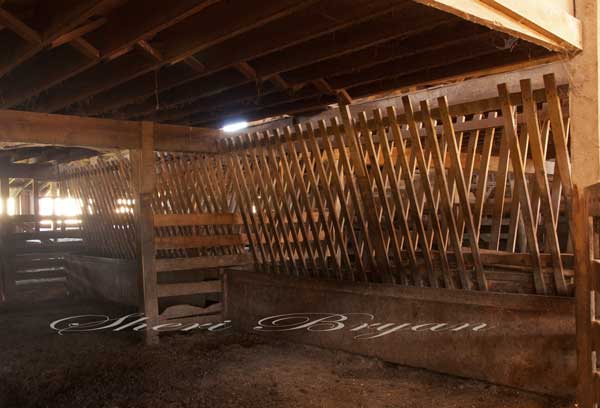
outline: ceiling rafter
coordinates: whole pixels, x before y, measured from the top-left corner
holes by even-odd
[[[35,30],[30,27],[18,18],[15,15],[4,9],[0,8],[0,24],[5,27],[9,29],[26,41],[31,44],[39,44],[42,42],[42,38],[40,34]]]
[[[351,70],[365,66],[383,56],[391,55],[395,58],[442,48],[458,41],[450,36],[450,40],[442,43],[437,36],[422,35],[426,27],[422,27],[410,36],[403,37],[407,42],[417,44],[418,52],[411,49],[409,53],[404,49],[398,50],[384,42],[382,49],[376,48],[368,48],[372,54],[365,58],[362,54],[366,51],[347,53],[344,47],[343,58],[339,63],[332,63],[328,61],[336,61],[334,57],[341,55],[334,51],[341,48],[332,49],[331,59],[327,59],[319,65],[309,65],[301,71],[310,73],[299,81],[294,81],[295,85],[321,79],[331,73],[330,65],[334,72],[343,72],[345,68]],[[163,104],[161,112],[151,116],[159,120],[172,120],[185,117],[194,113],[195,107],[199,105],[199,111],[204,111],[206,104],[201,101],[198,105],[182,97],[181,101],[185,101],[186,105],[169,107]],[[487,33],[487,29],[469,26],[467,31],[464,26],[459,26],[450,23],[447,28],[448,33],[455,33],[459,37],[471,38],[474,31],[478,36],[482,32]],[[258,96],[254,86],[254,92],[238,98],[249,98]],[[312,62],[310,53],[305,59],[307,65]],[[335,90],[328,90],[323,93],[336,94]],[[318,49],[320,44],[314,43],[312,49]],[[293,54],[296,47],[292,47],[289,54]],[[173,100],[177,101],[177,98],[169,98],[171,106]],[[295,63],[290,60],[290,67],[294,67]],[[288,68],[283,64],[279,64],[282,69]],[[147,116],[152,108],[148,105]],[[185,94],[190,92],[183,86]],[[138,117],[127,114],[125,117]],[[433,27],[440,27],[435,22]],[[465,42],[462,38],[457,42]],[[316,60],[321,62],[321,57]],[[375,45],[381,45],[378,41]],[[288,52],[283,58],[287,58]],[[243,83],[242,87],[247,86]]]
[[[187,0],[174,3],[161,0],[148,1],[136,0],[127,3],[128,8],[115,10],[106,23],[87,33],[89,39],[88,43],[99,44],[99,52],[102,59],[111,61],[129,53],[137,42],[173,25],[182,19],[194,15],[218,0]],[[95,59],[84,61],[78,61],[71,64],[62,64],[54,73],[41,83],[32,84],[25,78],[19,81],[12,81],[4,86],[0,86],[3,90],[3,99],[0,103],[0,108],[7,108],[16,106],[29,98],[47,90],[57,84],[68,80],[94,67],[100,60]],[[155,14],[135,25],[136,20],[128,23],[127,18],[139,18],[146,15],[138,11],[147,9],[154,10]],[[78,49],[92,49],[88,47],[78,47]],[[0,78],[2,72],[0,66]],[[137,9],[137,14],[133,14]]]
[[[71,8],[66,12],[62,13],[50,27],[40,34],[41,39],[39,42],[31,43],[21,47],[14,55],[0,65],[0,78],[5,76],[18,66],[31,58],[49,46],[56,39],[80,25],[96,14],[99,10],[106,6],[112,0],[81,0],[76,6]]]
[[[193,82],[202,77],[244,61],[248,61],[327,34],[365,22],[370,21],[380,16],[405,8],[406,4],[401,2],[361,0],[357,7],[362,7],[362,12],[347,10],[337,15],[337,19],[333,23],[330,19],[318,20],[320,14],[335,13],[335,4],[330,3],[323,5],[333,10],[308,8],[303,16],[303,20],[312,22],[294,30],[287,30],[291,22],[284,19],[258,30],[251,31],[247,35],[227,41],[218,47],[214,47],[202,53],[203,60],[206,70],[198,75],[192,75],[171,81],[160,80],[160,93],[171,91],[181,94],[180,103],[188,103],[205,95],[200,93],[196,98],[193,91]],[[114,110],[153,95],[155,91],[153,80],[145,77],[139,79],[138,86],[119,88],[112,90],[105,95],[100,95],[102,102],[94,103],[85,113],[89,115],[98,115],[108,111]],[[129,110],[125,117],[131,117],[140,116],[151,113],[154,105],[150,103],[141,105],[138,111]],[[260,41],[262,37],[269,38],[269,42]],[[161,96],[161,99],[175,99],[168,96]]]
[[[201,24],[196,21],[189,27],[193,32],[198,33],[197,27],[209,24],[217,25],[217,31],[207,31],[206,38],[202,39],[202,36],[191,36],[189,32],[177,29],[169,40],[169,46],[165,46],[162,52],[164,56],[164,61],[150,65],[133,61],[128,66],[122,68],[127,72],[124,76],[121,72],[111,70],[111,66],[104,66],[99,70],[92,72],[85,72],[63,84],[61,89],[39,98],[33,110],[47,112],[57,112],[77,102],[88,98],[149,72],[156,70],[163,64],[191,56],[204,49],[217,44],[235,36],[261,26],[283,16],[291,14],[300,9],[316,2],[318,0],[305,0],[300,2],[289,0],[279,1],[260,7],[254,7],[250,4],[244,3],[250,9],[242,11],[237,19],[231,16],[231,9],[225,4],[221,9],[215,10],[220,4],[216,3],[214,7],[207,8],[204,13],[199,14],[198,18],[203,20],[205,24]],[[99,82],[97,76],[113,79]],[[211,14],[225,13],[218,19]],[[81,84],[88,84],[83,93]],[[221,21],[226,15],[227,21]],[[97,86],[88,86],[95,83]]]

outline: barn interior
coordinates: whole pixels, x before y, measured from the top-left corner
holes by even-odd
[[[595,407],[600,397],[595,351],[600,344],[596,313],[600,166],[598,4],[593,0],[522,2],[510,0],[174,0],[0,0],[0,275],[0,321],[3,327],[0,406],[298,406],[442,406]],[[88,321],[93,315],[113,320]]]

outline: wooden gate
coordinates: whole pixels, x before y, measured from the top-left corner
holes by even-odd
[[[597,408],[600,403],[600,371],[598,367],[598,353],[600,349],[600,217],[600,182],[585,189],[583,195],[574,194],[578,198],[573,200],[573,214],[577,272],[576,287],[577,309],[577,335],[578,377],[577,400],[581,408]]]

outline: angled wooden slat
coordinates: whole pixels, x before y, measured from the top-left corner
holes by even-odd
[[[413,214],[413,222],[417,229],[416,235],[421,237],[418,241],[425,260],[425,265],[428,277],[429,283],[432,287],[439,287],[437,277],[434,271],[433,261],[430,248],[426,238],[426,232],[419,208],[417,193],[414,183],[414,170],[411,170],[407,157],[402,132],[400,126],[397,121],[397,115],[394,107],[388,107],[387,112],[394,141],[396,147],[401,152],[398,156],[401,172],[408,195],[410,205],[406,208]],[[417,241],[415,239],[415,247]]]
[[[521,251],[524,247],[523,243],[526,239],[523,233],[524,227],[521,211],[520,197],[520,193],[513,178],[510,182],[512,189],[511,204],[508,233],[506,241],[506,249],[513,252],[517,250],[516,246],[518,237],[521,244]],[[519,145],[521,153],[521,161],[524,163],[529,151],[529,132],[526,124],[522,124],[520,132],[517,132],[519,140]]]
[[[354,267],[350,259],[347,243],[350,242],[356,253],[356,265],[360,273],[364,273],[364,268],[357,238],[353,230],[349,234],[349,240],[343,230],[343,224],[349,225],[350,221],[347,215],[347,208],[344,212],[344,216],[341,216],[342,209],[340,204],[340,211],[336,212],[336,202],[332,192],[333,186],[330,184],[328,175],[323,162],[323,156],[321,156],[321,151],[315,137],[312,125],[308,122],[307,126],[308,142],[302,140],[303,150],[305,150],[308,144],[315,160],[315,165],[319,179],[314,182],[313,189],[318,190],[322,185],[322,189],[330,214],[331,221],[343,263],[347,269],[341,271],[344,278],[354,275],[351,272]],[[331,183],[336,183],[336,177],[332,174],[331,179]],[[332,172],[338,169],[331,169]]]
[[[272,266],[275,271],[281,266],[287,269],[287,265],[281,244],[277,234],[276,226],[272,212],[266,199],[267,192],[266,191],[259,166],[257,166],[256,157],[253,150],[247,150],[247,153],[243,157],[247,175],[250,176],[252,188],[249,190],[252,192],[254,201],[256,205],[258,216],[262,226],[264,240],[269,243],[269,253],[271,257]],[[249,141],[244,140],[240,135],[240,142],[249,148]],[[252,163],[248,156],[253,156]]]
[[[256,152],[257,160],[257,165],[262,167],[265,174],[265,184],[267,188],[267,197],[270,202],[277,220],[276,224],[280,231],[275,235],[283,237],[284,244],[288,258],[295,272],[296,276],[300,275],[297,263],[297,259],[303,259],[302,249],[297,239],[297,235],[293,229],[293,225],[288,225],[284,219],[281,206],[282,204],[274,185],[276,183],[271,174],[270,167],[268,163],[268,159],[264,149],[257,148],[257,145],[260,140],[259,134],[255,134],[251,141]],[[292,249],[292,241],[296,245]]]
[[[419,267],[415,251],[415,247],[407,218],[407,211],[402,194],[399,188],[399,182],[389,147],[387,133],[384,124],[382,114],[380,110],[374,110],[373,115],[377,124],[378,133],[380,134],[380,144],[382,148],[385,169],[390,182],[390,187],[394,201],[395,201],[397,218],[399,219],[404,241],[408,249],[408,256],[412,273],[412,278],[413,284],[418,285],[422,284],[419,274]]]
[[[554,280],[557,292],[561,295],[567,295],[567,290],[564,275],[556,227],[555,215],[551,205],[550,189],[548,183],[548,179],[544,165],[544,154],[542,144],[542,138],[538,123],[537,109],[533,100],[531,80],[523,79],[520,84],[523,97],[523,106],[531,141],[532,156],[537,168],[535,175],[539,195],[546,234],[549,240],[551,253],[554,261],[553,268],[553,272]]]
[[[444,128],[444,133],[446,137],[451,157],[455,164],[456,172],[456,182],[464,220],[469,238],[472,253],[475,272],[480,290],[487,290],[488,288],[484,273],[479,251],[478,234],[475,229],[469,197],[469,191],[465,182],[465,176],[461,164],[452,121],[449,111],[447,100],[444,96],[437,99]],[[425,105],[422,105],[422,112],[426,112]]]
[[[400,282],[407,285],[408,279],[408,274],[403,265],[403,259],[399,239],[397,235],[393,217],[390,209],[390,205],[387,198],[387,190],[378,164],[378,155],[375,149],[371,133],[368,127],[366,113],[362,111],[359,115],[359,120],[362,136],[362,142],[365,143],[367,152],[372,163],[371,168],[374,174],[375,182],[377,188],[379,199],[379,204],[382,209],[387,229],[386,234],[390,237],[392,250],[398,278]]]
[[[312,211],[311,205],[303,176],[303,171],[300,166],[295,148],[288,149],[288,156],[284,150],[284,146],[291,137],[291,129],[287,127],[283,129],[283,134],[277,131],[274,132],[274,138],[279,142],[278,145],[283,171],[287,184],[288,192],[292,198],[292,205],[295,209],[297,218],[300,225],[300,229],[306,242],[314,269],[312,274],[320,275],[319,270],[323,273],[328,275],[328,268],[325,253],[320,245],[316,243],[316,250],[306,237],[310,236],[308,235],[304,220],[306,214],[306,221],[313,237],[319,237],[319,232],[313,218],[309,215]],[[301,211],[304,205],[305,211]]]
[[[301,263],[304,273],[305,274],[309,274],[307,259],[310,253],[306,246],[308,241],[304,240],[305,245],[301,245],[300,237],[302,233],[299,225],[301,218],[295,219],[299,222],[294,222],[294,218],[290,209],[290,203],[287,199],[286,184],[280,163],[275,153],[276,147],[270,146],[267,150],[271,174],[275,181],[274,185],[280,200],[287,222],[288,229],[290,230],[293,241],[295,244],[297,255]],[[270,141],[272,139],[269,133],[265,132],[262,139]]]
[[[0,25],[1,25],[9,29],[31,44],[38,44],[42,42],[42,38],[40,34],[35,30],[30,27],[21,20],[16,16],[5,9],[0,8]]]
[[[430,217],[434,233],[435,240],[439,248],[441,256],[442,277],[445,284],[449,287],[454,287],[452,280],[449,265],[447,257],[445,253],[446,248],[440,220],[437,215],[438,213],[432,188],[432,184],[429,175],[429,166],[427,162],[421,142],[411,103],[409,97],[403,97],[403,102],[405,113],[407,120],[413,148],[415,152],[416,160],[422,187],[425,194],[425,201],[432,217]],[[461,284],[466,285],[466,270],[459,264],[461,279]],[[452,220],[444,218],[447,225]],[[435,148],[431,144],[430,149]],[[453,219],[452,214],[449,218]],[[430,125],[426,122],[426,126]]]
[[[280,157],[281,171],[285,182],[284,191],[287,189],[284,199],[288,199],[285,197],[291,197],[291,205],[296,217],[301,235],[304,241],[310,263],[312,267],[312,271],[309,271],[310,275],[315,276],[319,269],[317,257],[315,254],[305,223],[303,222],[304,218],[297,194],[293,177],[286,153],[283,147],[283,139],[280,132],[276,129],[273,133],[273,137]],[[319,260],[323,263],[323,258]]]
[[[339,152],[340,163],[340,167],[343,171],[344,177],[343,181],[347,187],[349,195],[352,201],[352,214],[354,212],[362,229],[365,247],[364,252],[368,260],[371,267],[370,274],[382,263],[376,259],[374,247],[372,240],[371,234],[367,233],[368,229],[367,221],[363,207],[358,189],[353,176],[354,172],[351,164],[346,145],[339,130],[339,123],[337,118],[332,118],[331,123],[334,129],[334,139]],[[340,194],[344,195],[343,199],[346,200],[345,191]]]
[[[337,237],[338,242],[342,242],[341,228],[335,215],[328,217],[324,201],[321,195],[319,187],[319,182],[311,164],[308,164],[306,169],[317,209],[318,209],[321,223],[324,227],[325,236],[330,252],[330,257],[334,259],[334,264],[339,279],[343,279],[344,275],[342,270],[342,266],[338,259],[337,253],[338,249],[335,243],[335,238]],[[300,146],[300,151],[303,157],[307,159],[311,156],[305,139],[301,137]],[[333,209],[333,202],[328,185],[324,192],[327,202],[330,206],[329,212],[332,213]],[[319,148],[312,151],[314,160],[319,165],[322,161]],[[342,246],[342,255],[347,267],[351,267],[346,247]],[[332,223],[335,236],[330,232],[328,218],[332,218]],[[302,128],[299,124],[295,129],[297,134],[302,134]],[[307,130],[309,135],[313,134],[312,129],[309,123]],[[323,181],[327,181],[323,170]]]
[[[266,181],[263,177],[264,170],[260,165],[258,158],[258,152],[254,149],[249,149],[250,156],[252,157],[252,166],[256,173],[258,186],[261,190],[259,198],[263,203],[266,213],[268,223],[271,228],[271,232],[273,236],[280,263],[277,267],[283,266],[286,273],[288,272],[288,262],[286,261],[286,257],[290,257],[288,259],[293,260],[293,253],[290,248],[288,239],[284,239],[284,245],[282,246],[280,241],[277,227],[279,226],[275,219],[273,213],[276,212],[271,209],[271,203],[269,191],[266,187],[270,180]],[[254,146],[250,135],[247,135],[249,148]],[[286,255],[283,250],[284,246],[288,250]],[[287,237],[284,231],[283,237]],[[281,223],[280,227],[284,227]]]
[[[562,111],[560,99],[558,95],[558,89],[554,75],[549,74],[544,76],[544,80],[548,110],[550,118],[556,158],[556,164],[559,170],[561,183],[566,197],[567,211],[570,207],[570,203],[573,187],[570,158],[567,143],[567,131]]]
[[[375,278],[385,282],[392,282],[392,278],[389,259],[387,255],[387,250],[383,233],[376,208],[376,204],[373,197],[370,182],[368,178],[365,160],[365,156],[356,132],[348,105],[340,109],[341,114],[344,124],[344,131],[349,142],[348,145],[354,166],[354,170],[358,187],[365,210],[365,214],[367,218],[367,230],[364,231],[373,236],[375,253],[375,257],[379,270],[373,272]]]
[[[532,257],[534,261],[533,272],[535,287],[538,293],[543,294],[547,294],[547,287],[542,276],[540,255],[538,243],[534,231],[534,223],[528,189],[523,169],[522,155],[517,136],[513,107],[510,100],[506,84],[499,84],[498,90],[502,106],[502,112],[505,122],[505,137],[508,141],[511,153],[511,161],[513,166],[515,178],[515,183],[519,192],[519,197],[523,215],[528,246]]]
[[[355,251],[355,261],[358,266],[358,273],[361,280],[367,281],[367,273],[363,255],[364,249],[353,226],[353,218],[346,197],[344,184],[338,166],[338,161],[335,157],[333,148],[328,135],[322,139],[324,148],[329,164],[328,168],[331,173],[331,182],[330,186],[334,188],[335,196],[337,201],[331,208],[338,208],[343,220],[340,224],[340,228],[345,228]],[[325,121],[321,120],[319,123],[319,130],[322,132],[327,127]],[[311,142],[313,149],[318,149],[317,142],[313,135]],[[356,276],[353,269],[348,273],[352,280],[356,280]],[[325,177],[323,163],[319,163],[318,166],[323,173],[321,177]],[[370,254],[369,257],[370,265],[374,265],[375,263]],[[364,226],[362,219],[359,217],[360,226]]]
[[[229,167],[232,174],[232,178],[237,199],[240,207],[240,211],[245,230],[248,237],[249,246],[256,266],[260,268],[262,258],[258,254],[260,243],[257,245],[252,233],[254,225],[251,221],[251,217],[247,213],[247,208],[244,204],[242,189],[238,176],[237,168],[234,164],[237,158],[233,152],[231,152],[233,146],[226,139],[225,144],[225,148],[229,151],[227,155]]]
[[[431,154],[437,178],[436,184],[441,196],[441,215],[450,236],[450,240],[454,248],[459,274],[462,289],[470,289],[471,285],[462,253],[462,245],[458,233],[456,222],[456,218],[453,212],[451,198],[442,157],[433,122],[431,118],[428,103],[422,100],[421,104],[422,120],[428,135],[429,150]],[[456,147],[455,135],[452,129],[445,128],[444,132],[446,135],[446,142],[451,153],[456,168],[456,162],[452,153],[457,154]],[[445,251],[446,248],[439,222],[432,222],[440,251]],[[404,99],[405,113],[410,119],[413,115],[412,107],[409,99]],[[431,188],[424,186],[428,199],[431,203],[431,207],[434,207],[435,200]],[[446,287],[454,288],[454,283],[449,272],[449,266],[445,277]],[[422,175],[423,184],[430,183],[429,175]],[[432,217],[438,218],[437,208],[433,208]],[[424,168],[424,158],[421,160],[418,156],[418,161],[422,163],[420,168]],[[416,138],[413,135],[413,143],[418,150]],[[416,128],[409,123],[409,129],[413,127],[413,133]],[[460,163],[457,170],[461,170]]]
[[[238,155],[232,152],[230,154],[230,159],[229,163],[235,175],[236,185],[239,193],[238,196],[242,209],[243,207],[242,214],[246,214],[246,224],[245,226],[249,237],[254,236],[248,240],[256,251],[257,265],[263,267],[268,262],[265,249],[263,246],[261,234],[252,210],[253,209],[247,187],[244,181],[244,174],[242,170]],[[232,139],[230,140],[230,152],[235,146]]]

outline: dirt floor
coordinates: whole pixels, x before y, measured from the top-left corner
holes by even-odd
[[[51,321],[69,316],[85,314],[105,314],[116,317],[127,311],[113,305],[72,300],[52,300],[33,304],[21,302],[0,306],[0,407],[111,407],[174,407],[360,407],[469,408],[498,407],[525,408],[572,407],[572,403],[492,385],[384,363],[374,359],[294,344],[267,341],[261,338],[227,331],[215,333],[198,332],[165,336],[158,347],[141,346],[138,334],[108,332],[82,333],[60,336],[48,326]]]

